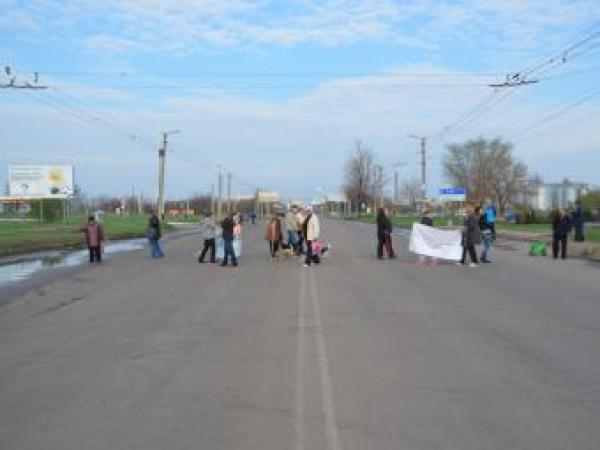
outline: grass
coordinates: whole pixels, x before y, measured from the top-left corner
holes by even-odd
[[[62,222],[41,225],[36,222],[0,222],[0,256],[4,256],[41,250],[71,248],[79,248],[85,246],[85,239],[83,233],[76,231],[78,227],[85,225],[86,221],[86,216],[73,216],[68,219],[66,223]],[[105,215],[103,226],[105,239],[120,239],[141,237],[145,235],[148,218],[143,215],[126,216],[112,215]]]

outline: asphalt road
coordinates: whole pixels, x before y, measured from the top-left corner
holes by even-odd
[[[196,264],[197,239],[184,238],[168,242],[166,259],[155,261],[140,251],[123,254],[100,267],[85,267],[30,290],[0,307],[0,449],[79,449],[138,449],[266,450],[485,449],[599,449],[600,441],[600,270],[581,261],[556,262],[529,258],[507,247],[494,253],[494,264],[475,269],[450,266],[424,267],[413,265],[401,238],[396,242],[401,258],[378,262],[373,256],[373,229],[361,224],[326,222],[322,228],[334,247],[332,255],[319,267],[303,268],[295,259],[269,262],[261,228],[247,227],[241,266],[235,269]]]

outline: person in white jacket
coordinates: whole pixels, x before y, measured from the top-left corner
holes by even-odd
[[[204,259],[208,250],[210,249],[210,262],[215,264],[216,260],[215,257],[216,247],[215,243],[216,233],[216,224],[212,216],[212,212],[208,211],[210,212],[206,212],[202,221],[202,236],[204,241],[204,245],[201,254],[199,255],[198,262],[200,263],[204,263]]]
[[[306,267],[310,266],[312,262],[316,263],[320,263],[320,259],[318,254],[313,252],[313,242],[319,239],[320,235],[320,225],[318,217],[315,213],[309,212],[305,220],[304,227],[304,234],[306,237],[307,246],[306,253],[306,257],[304,265]]]

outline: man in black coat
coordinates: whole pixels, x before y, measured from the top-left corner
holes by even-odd
[[[560,246],[560,253],[563,260],[567,258],[567,238],[571,231],[572,227],[571,219],[570,218],[563,209],[559,209],[555,215],[552,226],[553,228],[553,242],[552,246],[553,250],[553,258],[558,259],[559,248]]]

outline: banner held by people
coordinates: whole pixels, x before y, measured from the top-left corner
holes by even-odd
[[[461,234],[460,230],[443,230],[414,223],[412,229],[409,246],[410,251],[416,254],[429,256],[441,259],[456,261],[460,260],[462,255]]]

